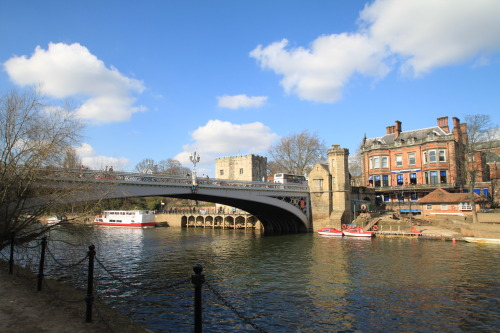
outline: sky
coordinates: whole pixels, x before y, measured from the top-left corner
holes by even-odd
[[[76,148],[84,164],[94,169],[112,165],[114,170],[133,171],[137,164],[147,158],[159,161],[173,158],[192,169],[189,157],[195,151],[201,157],[196,169],[214,178],[215,158],[249,154],[267,156],[267,150],[281,138],[306,131],[319,137],[329,147],[336,143],[354,153],[365,135],[369,138],[383,136],[387,127],[401,120],[403,131],[436,126],[438,116],[457,117],[462,120],[469,114],[488,114],[495,125],[500,119],[500,0],[272,0],[146,0],[142,1],[0,0],[0,95],[14,89],[37,87],[50,103],[71,102],[73,112],[86,123],[81,145]]]

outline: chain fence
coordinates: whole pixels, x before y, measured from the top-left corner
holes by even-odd
[[[23,245],[17,244],[15,253],[10,252],[10,257],[3,252],[5,251],[0,251],[0,255],[11,265],[15,260],[19,275],[21,268],[35,274],[36,270],[35,258],[39,260],[38,269],[38,274],[33,277],[34,274],[24,274],[27,279],[38,279],[38,291],[41,291],[42,285],[48,293],[54,296],[55,299],[68,304],[87,303],[87,310],[86,317],[88,322],[92,322],[92,308],[96,313],[100,319],[110,332],[115,333],[110,322],[102,312],[101,305],[94,304],[94,288],[93,283],[102,280],[103,276],[95,277],[93,273],[94,269],[94,259],[100,269],[115,281],[119,282],[122,287],[155,293],[167,290],[172,290],[180,286],[190,282],[195,286],[195,305],[197,301],[201,302],[201,288],[204,283],[207,290],[212,293],[219,302],[245,323],[249,325],[257,331],[263,333],[267,333],[266,330],[255,323],[241,311],[236,308],[211,282],[206,281],[201,273],[202,267],[198,264],[193,267],[195,274],[188,278],[154,287],[138,285],[127,281],[108,268],[95,254],[95,246],[89,246],[89,250],[84,257],[76,261],[70,263],[66,263],[67,259],[59,258],[52,252],[45,239],[45,244],[41,243],[30,245]],[[46,253],[51,260],[51,265],[67,270],[74,269],[82,265],[88,260],[88,269],[87,276],[88,282],[87,295],[84,297],[76,297],[81,294],[74,293],[75,298],[71,299],[64,297],[65,291],[52,282],[49,283],[45,278],[44,270]],[[201,307],[198,311],[195,306],[195,332],[201,332]],[[33,251],[42,245],[42,252]],[[96,295],[104,305],[105,303]],[[12,252],[15,247],[11,247]],[[10,270],[8,274],[13,274]]]

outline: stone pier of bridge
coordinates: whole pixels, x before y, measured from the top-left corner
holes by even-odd
[[[171,227],[205,228],[238,229],[260,229],[263,227],[256,217],[251,214],[236,213],[220,214],[222,213],[215,214],[211,213],[203,214],[196,212],[192,213],[175,213],[155,214],[155,221],[159,226],[163,225],[167,225]]]

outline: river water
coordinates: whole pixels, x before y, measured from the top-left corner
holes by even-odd
[[[97,251],[96,276],[97,289],[101,298],[143,326],[155,332],[193,332],[193,285],[187,281],[193,272],[192,267],[197,263],[203,265],[206,281],[203,290],[203,332],[479,332],[491,332],[500,330],[500,245],[472,244],[461,242],[379,237],[371,239],[331,238],[310,234],[263,236],[256,231],[171,228],[141,229],[95,228],[94,232]],[[73,279],[75,274],[60,275],[60,279]]]

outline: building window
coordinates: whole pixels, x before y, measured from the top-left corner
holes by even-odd
[[[417,193],[414,193],[410,194],[410,200],[413,201],[417,201],[418,199],[418,195]]]
[[[380,175],[376,175],[378,176],[374,176],[375,183],[374,181],[375,187],[380,187],[381,185],[381,179]]]
[[[241,169],[240,167],[239,172],[240,175],[244,173],[244,169],[242,167]]]
[[[427,151],[424,151],[423,154],[423,163],[426,164],[428,163],[428,156]]]
[[[224,175],[224,171],[222,168],[219,173],[221,176]]]
[[[373,169],[373,158],[370,158],[369,161],[369,169]]]
[[[382,186],[387,187],[385,186],[389,186],[389,176],[387,175],[383,175],[382,178]]]
[[[447,172],[445,171],[440,171],[440,183],[445,184],[447,183]]]
[[[404,184],[404,175],[402,174],[398,174],[397,177],[397,185],[399,185],[399,186]]]
[[[445,156],[446,151],[444,150],[439,150],[438,155],[439,153],[439,162],[446,162],[446,154]]]
[[[436,171],[431,171],[430,174],[430,184],[438,184],[438,172]]]
[[[383,201],[385,202],[389,202],[389,198],[390,200],[389,195],[383,195]]]
[[[430,151],[429,152],[429,162],[431,163],[435,163],[436,161],[436,151],[432,150]]]
[[[313,180],[314,188],[317,189],[322,189],[323,185],[323,179],[315,179]]]
[[[404,193],[399,193],[397,194],[398,200],[399,201],[405,202],[404,201]]]
[[[382,159],[382,168],[387,168],[389,167],[388,162],[388,158],[387,156],[383,156]]]
[[[448,210],[448,205],[446,204],[441,204],[441,210],[444,210],[442,211],[447,210]]]
[[[432,205],[431,204],[427,204],[426,207],[427,210],[432,210]]]
[[[373,168],[380,168],[380,158],[378,157],[373,157]]]
[[[462,210],[472,210],[472,208],[470,204],[471,203],[463,202],[465,203],[460,203],[459,205],[459,209]]]
[[[403,158],[401,154],[399,154],[395,156],[396,158],[396,167],[402,167],[403,165]]]
[[[410,184],[414,185],[417,184],[417,174],[415,173],[410,173]]]
[[[415,165],[416,163],[415,154],[413,151],[412,153],[408,153],[408,164],[411,165]]]

